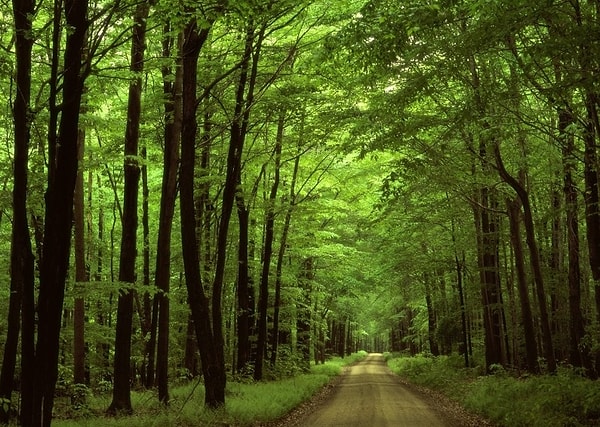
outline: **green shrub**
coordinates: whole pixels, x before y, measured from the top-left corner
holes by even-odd
[[[596,424],[600,421],[600,383],[583,378],[573,369],[561,369],[557,375],[517,377],[499,365],[492,369],[493,375],[481,376],[481,367],[464,369],[455,356],[424,357],[425,356],[390,358],[388,364],[393,371],[415,383],[443,392],[449,397],[455,399],[467,409],[479,414],[501,425],[530,427],[577,426]]]

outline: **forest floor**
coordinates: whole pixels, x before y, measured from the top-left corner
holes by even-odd
[[[440,393],[407,382],[389,371],[382,354],[371,354],[359,363],[346,368],[343,374],[338,377],[311,399],[298,407],[280,420],[262,425],[266,427],[343,426],[348,427],[369,425],[390,426],[432,427],[437,426],[455,427],[464,426],[494,426],[491,422],[468,412],[457,403]]]

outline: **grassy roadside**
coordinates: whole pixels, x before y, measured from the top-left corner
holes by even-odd
[[[486,418],[500,425],[513,427],[522,426],[532,427],[587,426],[600,424],[600,382],[584,379],[572,369],[563,368],[555,375],[547,375],[518,377],[498,368],[493,375],[482,376],[479,368],[464,368],[463,360],[457,356],[421,357],[397,357],[387,354],[388,364],[392,371],[413,383],[436,390],[457,401],[465,408]]]
[[[103,415],[110,402],[110,395],[90,396],[85,411],[79,411],[76,417],[65,419],[56,418],[53,422],[54,427],[113,427],[220,426],[249,426],[278,419],[311,397],[333,378],[341,373],[344,366],[354,363],[366,356],[366,352],[359,352],[343,359],[334,358],[321,365],[312,365],[310,373],[268,382],[228,382],[226,393],[226,407],[218,411],[206,410],[203,405],[204,397],[203,385],[195,383],[174,388],[171,392],[172,399],[170,407],[166,409],[158,403],[154,392],[132,392],[132,399],[135,415],[127,417],[108,418]]]

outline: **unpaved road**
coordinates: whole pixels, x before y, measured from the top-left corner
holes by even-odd
[[[295,425],[310,427],[383,427],[387,426],[400,427],[435,427],[448,425],[435,410],[415,394],[402,385],[398,378],[388,369],[382,354],[370,354],[364,360],[353,366],[337,386],[332,396],[316,409],[313,413],[309,414]]]

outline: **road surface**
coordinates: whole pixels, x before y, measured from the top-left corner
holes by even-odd
[[[351,367],[338,386],[331,397],[313,412],[300,421],[299,425],[309,427],[402,427],[438,427],[447,425],[429,405],[403,386],[388,368],[382,354],[370,354],[362,361]]]

